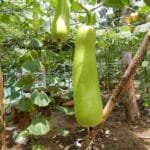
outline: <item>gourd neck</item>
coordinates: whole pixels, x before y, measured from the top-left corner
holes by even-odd
[[[93,24],[92,23],[92,15],[90,11],[91,10],[89,10],[84,6],[80,3],[78,3],[80,7],[84,10],[85,10],[85,11],[87,15],[87,20],[86,24],[89,25]]]

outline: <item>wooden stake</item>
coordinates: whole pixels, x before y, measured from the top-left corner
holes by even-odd
[[[5,114],[6,116],[5,111],[5,101],[4,94],[3,79],[3,75],[1,65],[0,66],[0,96],[1,110],[1,124],[2,128],[1,137],[2,147],[1,148],[2,150],[6,150],[6,118]]]
[[[128,83],[125,90],[124,89],[124,94],[122,95],[123,97],[123,101],[125,108],[126,120],[127,122],[131,122],[135,121],[140,118],[140,113],[138,107],[136,96],[136,92],[135,92],[136,90],[134,84],[134,75],[132,75],[132,76],[128,82]],[[123,73],[125,70],[126,72],[126,70],[132,59],[132,52],[127,51],[123,51],[122,58]]]

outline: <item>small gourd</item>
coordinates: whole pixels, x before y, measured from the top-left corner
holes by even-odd
[[[70,1],[68,0],[58,0],[56,10],[54,17],[54,19],[52,23],[52,27],[51,30],[52,36],[56,42],[61,43],[66,41],[68,37],[69,32],[70,20]]]

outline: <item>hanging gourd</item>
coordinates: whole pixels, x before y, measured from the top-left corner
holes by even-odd
[[[51,30],[52,36],[56,42],[61,43],[66,41],[68,37],[69,32],[70,20],[70,1],[68,0],[58,0],[56,10],[54,17],[54,19],[52,23],[52,27]]]
[[[102,119],[102,112],[103,110],[101,97],[98,80],[98,76],[96,64],[95,47],[96,37],[96,33],[94,28],[90,25],[82,25],[78,30],[75,41],[75,48],[73,64],[73,90],[75,114],[77,121],[81,126],[88,127],[95,126],[99,124]]]
[[[39,6],[38,2],[34,1],[32,2],[34,2],[33,5],[33,9],[32,14],[33,12],[33,31],[34,29],[35,33],[38,33],[40,29],[40,22],[38,14],[39,16],[38,12],[40,11],[38,10]]]

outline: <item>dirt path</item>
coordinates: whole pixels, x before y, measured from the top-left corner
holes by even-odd
[[[147,150],[150,150],[150,128],[148,129],[138,129],[132,133],[136,134],[134,135],[136,136],[144,141],[145,144],[145,148],[146,146]]]
[[[93,150],[150,150],[150,127],[149,118],[144,116],[141,117],[140,122],[133,124],[128,124],[126,123],[123,108],[120,107],[115,109],[108,120],[105,124],[103,128],[99,133],[97,137],[93,143]],[[9,146],[10,150],[32,150],[31,146],[37,145],[41,145],[45,147],[46,148],[41,150],[80,150],[81,142],[82,142],[84,137],[87,133],[87,130],[83,128],[79,127],[75,120],[74,116],[66,116],[61,113],[53,113],[53,120],[52,118],[53,126],[53,130],[49,133],[46,135],[38,137],[28,141],[26,145],[17,144],[13,143],[11,139],[9,139]]]

